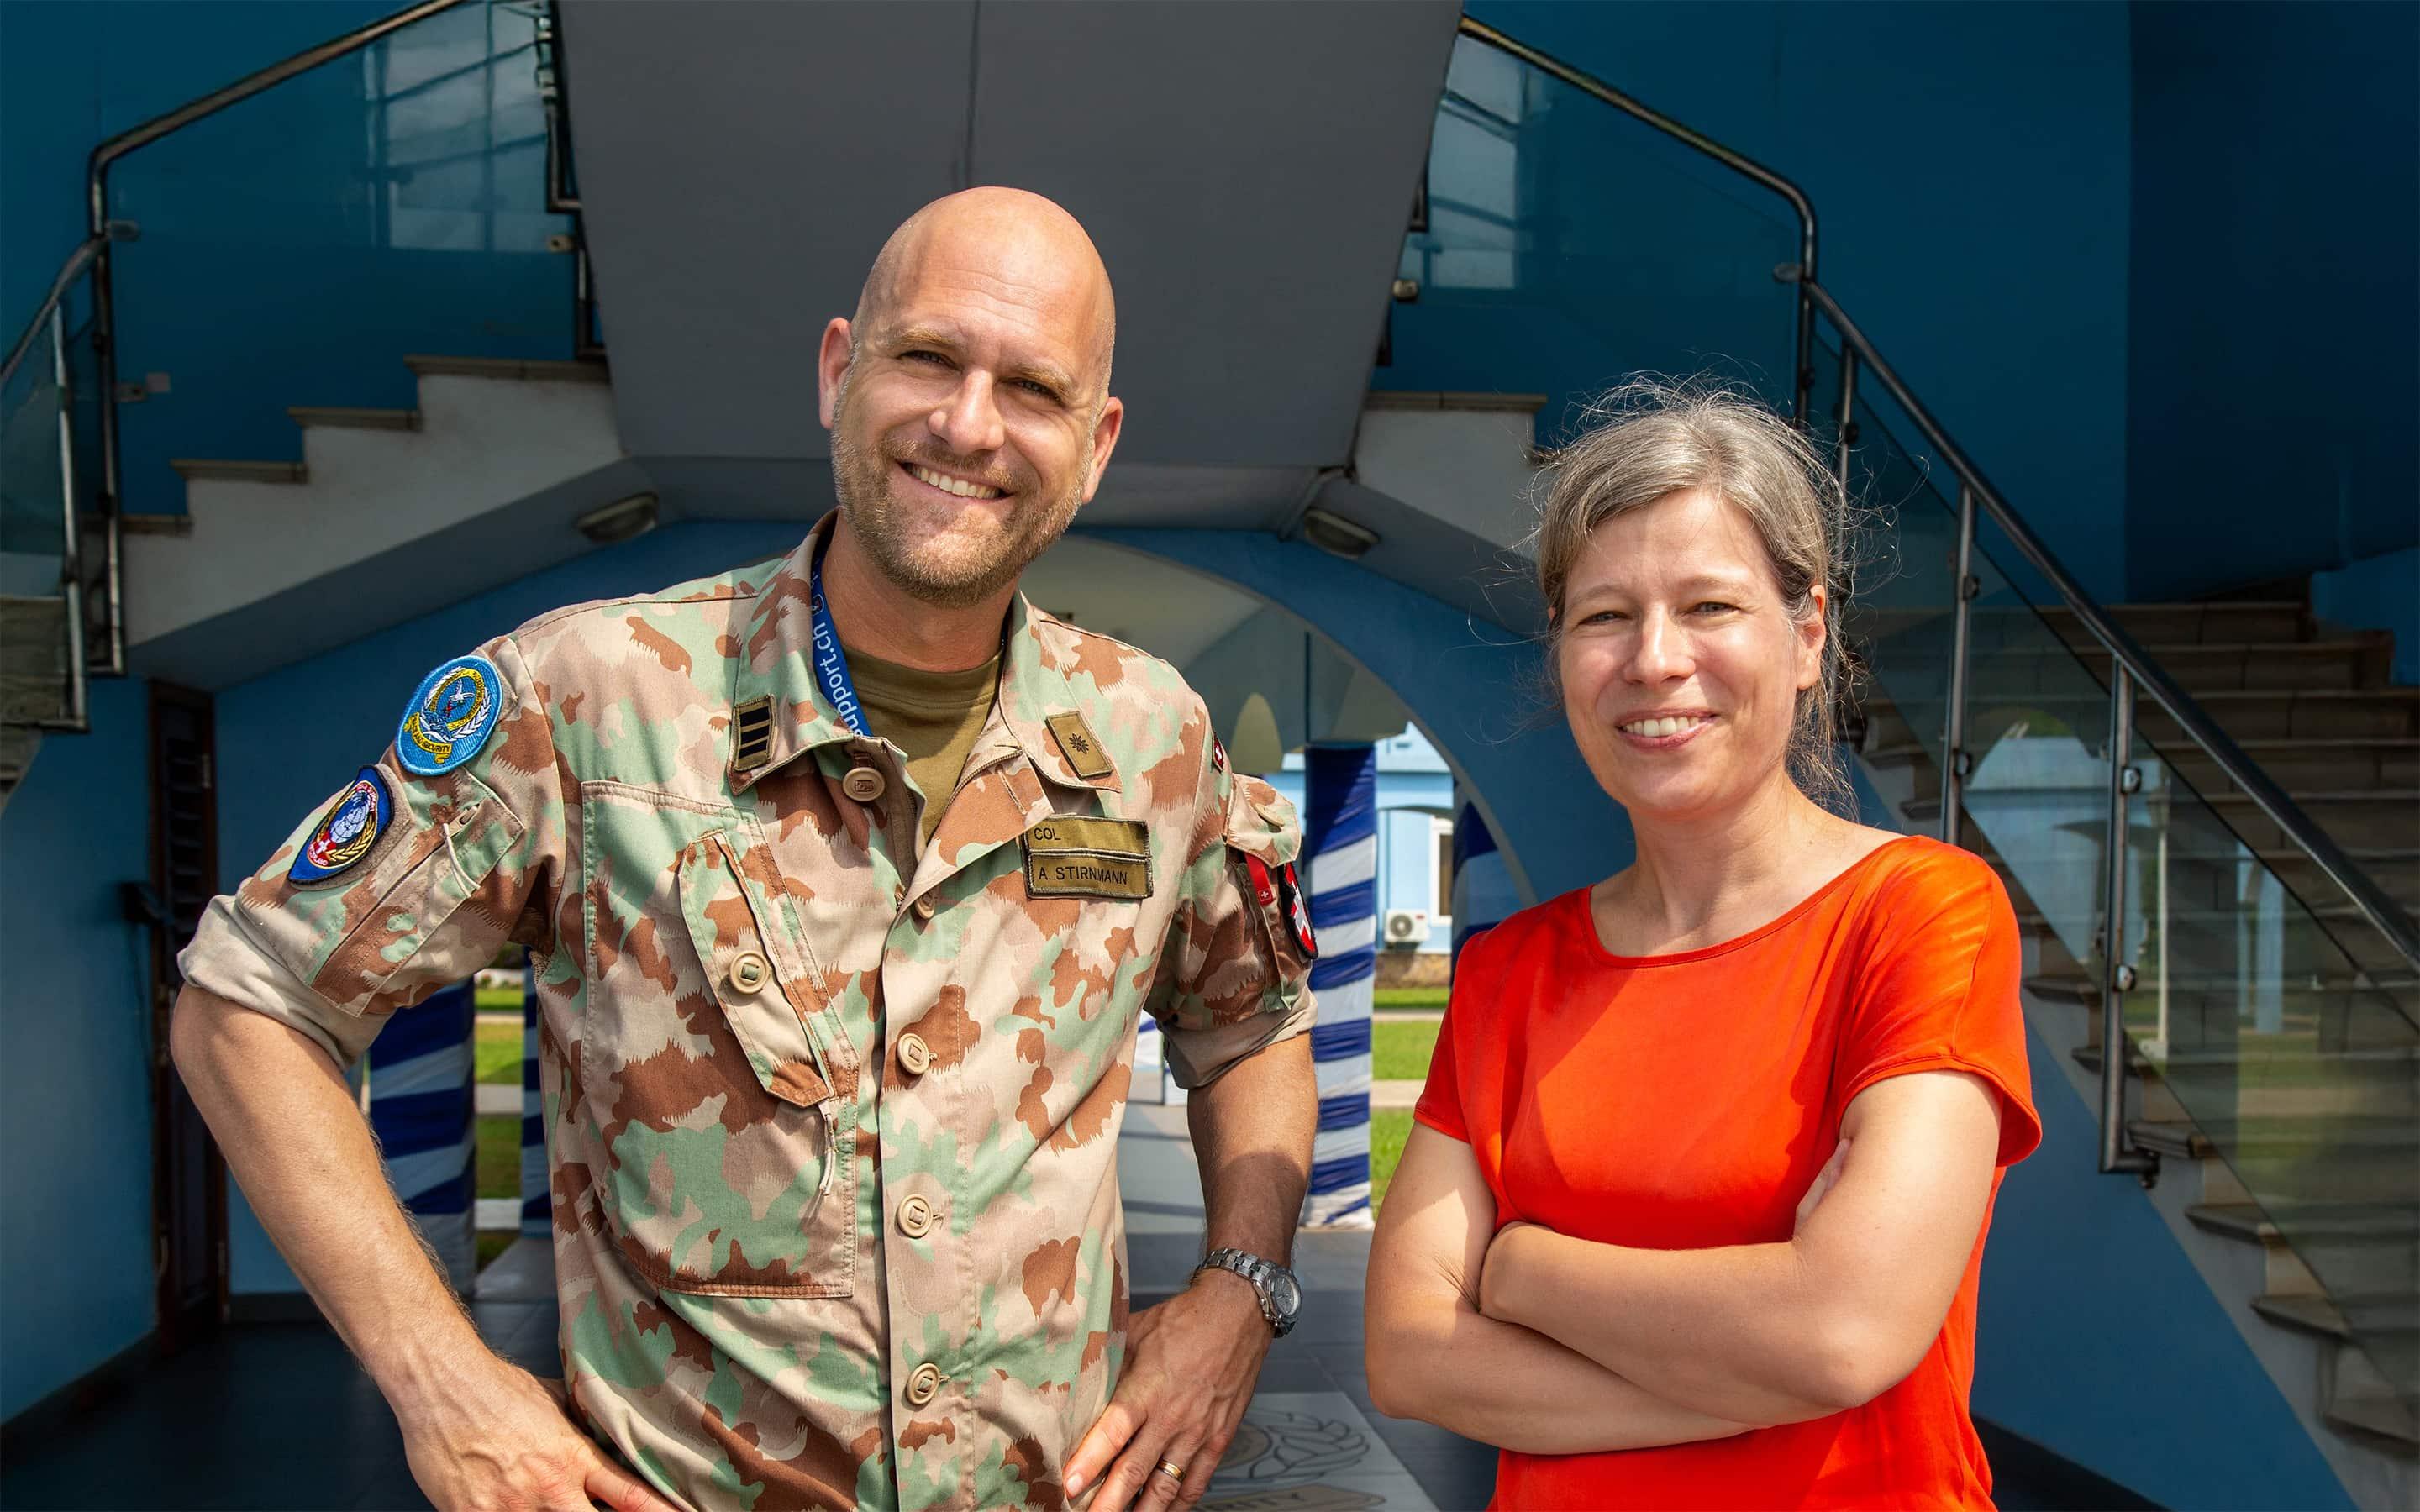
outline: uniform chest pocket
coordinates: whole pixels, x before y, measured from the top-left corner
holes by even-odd
[[[768,846],[751,824],[698,837],[680,851],[671,871],[676,919],[662,919],[661,996],[650,1002],[621,994],[610,1026],[592,1021],[582,1065],[608,1158],[606,1203],[626,1259],[664,1290],[722,1295],[837,1297],[853,1291],[857,1169],[854,1052],[829,1019],[815,965],[793,922]]]

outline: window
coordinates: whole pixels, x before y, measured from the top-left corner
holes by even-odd
[[[1453,856],[1453,825],[1451,821],[1441,818],[1432,818],[1432,826],[1435,856],[1435,900],[1431,920],[1433,926],[1450,927],[1452,910]]]

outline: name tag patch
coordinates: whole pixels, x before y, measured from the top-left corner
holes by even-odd
[[[1149,831],[1142,822],[1082,816],[1056,816],[1034,825],[1021,838],[1028,894],[1033,897],[1088,897],[1140,901],[1152,896]]]

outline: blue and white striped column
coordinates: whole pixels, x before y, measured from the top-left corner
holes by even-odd
[[[1313,746],[1305,752],[1304,877],[1319,955],[1309,979],[1318,1005],[1311,1040],[1320,1104],[1312,1166],[1302,1221],[1305,1227],[1371,1227],[1370,1097],[1372,1083],[1372,1012],[1376,945],[1376,748],[1373,745]]]
[[[1455,964],[1469,940],[1496,925],[1520,908],[1518,895],[1495,837],[1472,802],[1457,784],[1452,848],[1451,904],[1453,924],[1450,949]]]
[[[521,1236],[551,1240],[553,1234],[550,1175],[546,1152],[538,1057],[538,1004],[533,966],[524,965],[523,1053],[521,1067],[522,1106],[520,1180],[521,1202],[519,1230]]]
[[[473,989],[468,981],[437,993],[418,1006],[397,1012],[370,1046],[368,1057],[369,1124],[380,1142],[390,1184],[439,1256],[457,1289],[467,1292],[475,1274],[473,1055]]]

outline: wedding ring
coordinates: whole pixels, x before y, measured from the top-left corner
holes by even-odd
[[[1162,1459],[1156,1468],[1158,1473],[1168,1475],[1174,1481],[1181,1483],[1184,1478],[1185,1471],[1182,1467],[1167,1459]]]

